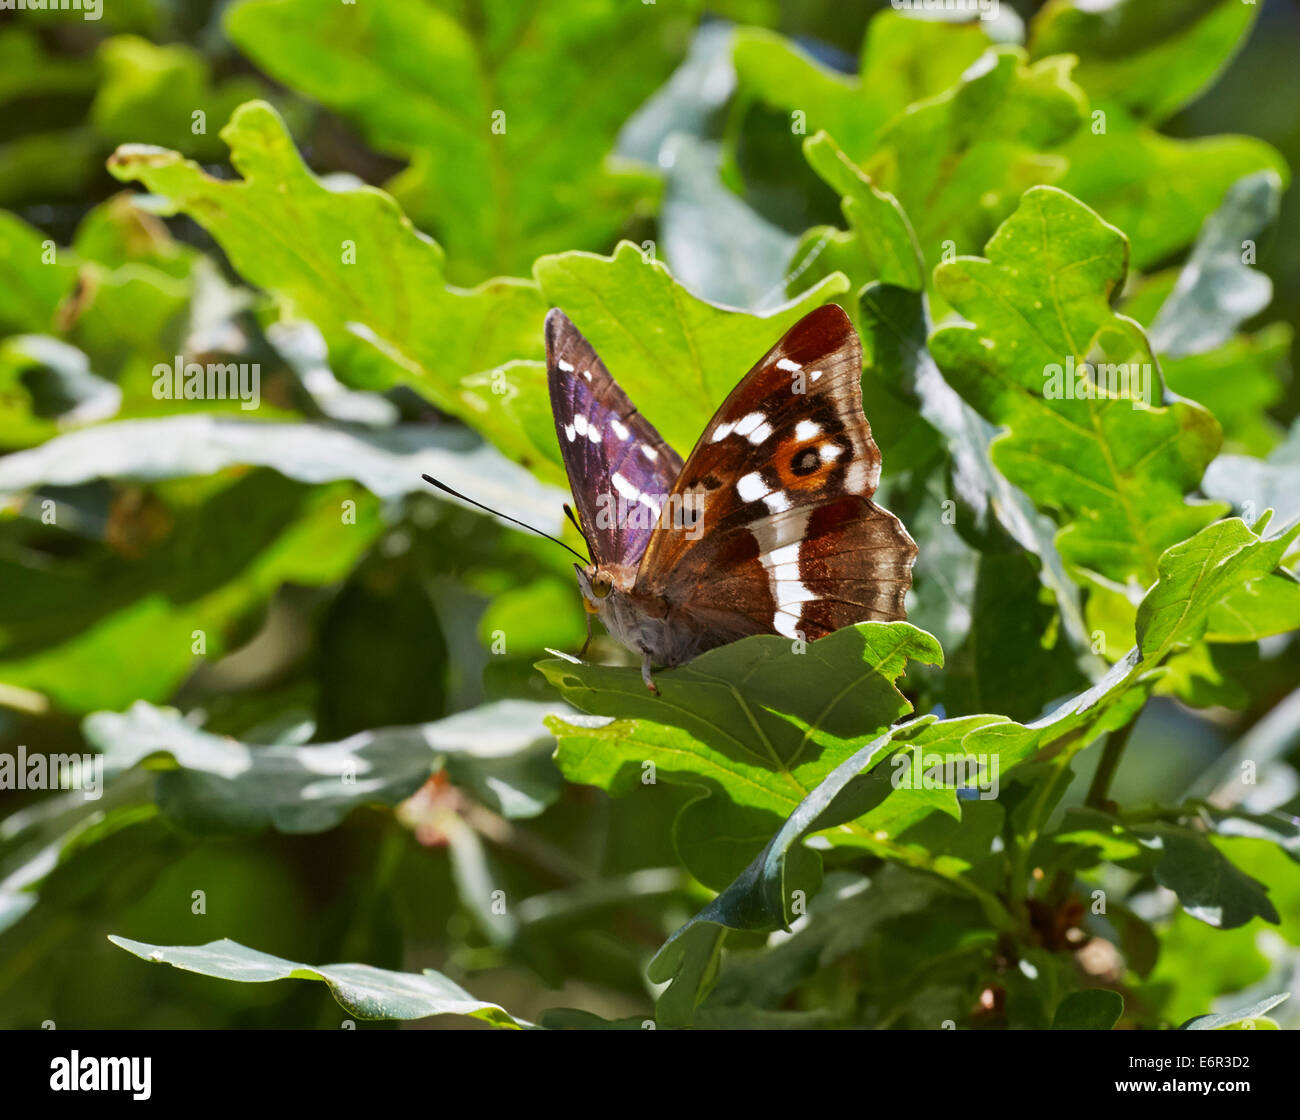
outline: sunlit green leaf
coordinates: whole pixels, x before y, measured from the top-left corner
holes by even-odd
[[[1147,661],[1159,661],[1178,643],[1196,641],[1210,629],[1211,638],[1225,601],[1232,603],[1244,585],[1271,575],[1300,533],[1299,523],[1277,536],[1265,538],[1250,530],[1240,519],[1232,518],[1206,527],[1186,542],[1169,549],[1159,560],[1159,580],[1151,589],[1137,611],[1137,632],[1139,645]],[[1222,624],[1230,632],[1236,628],[1238,621],[1229,610]]]
[[[861,50],[861,70],[857,79],[841,75],[816,62],[791,41],[757,28],[740,29],[736,34],[735,63],[741,88],[771,105],[800,113],[808,135],[824,129],[859,163],[873,150],[879,130],[895,115],[914,102],[949,89],[991,43],[983,23],[950,24],[909,18],[896,12],[883,11],[870,22]]]
[[[883,188],[896,196],[912,223],[925,260],[931,266],[958,253],[976,252],[1014,208],[1022,193],[1034,185],[1055,182],[1066,172],[1067,162],[1053,150],[1076,131],[1084,114],[1085,97],[1069,76],[1072,59],[1060,56],[1027,64],[1019,47],[1000,47],[983,56],[952,89],[901,114],[880,132],[878,149],[863,163],[865,171]]]
[[[804,155],[825,182],[842,198],[842,208],[850,230],[813,229],[806,235],[794,257],[799,260],[819,247],[821,255],[818,267],[826,270],[839,269],[850,277],[855,295],[872,280],[919,292],[924,283],[921,254],[913,228],[895,198],[875,185],[849,158],[828,133],[821,132],[804,142]]]
[[[1110,309],[1109,300],[1124,279],[1127,246],[1123,235],[1069,195],[1044,186],[1027,192],[1019,208],[987,245],[988,259],[959,259],[936,269],[938,290],[971,323],[942,327],[931,337],[931,349],[948,382],[989,421],[1010,428],[993,446],[993,461],[1005,476],[1064,523],[1056,544],[1067,562],[1115,581],[1151,582],[1159,553],[1211,521],[1223,507],[1185,500],[1219,445],[1220,433],[1212,416],[1196,404],[1165,396],[1148,344],[1136,324]],[[1087,379],[1073,367],[1084,362],[1110,366],[1115,376]]]
[[[1080,58],[1076,77],[1097,103],[1119,105],[1140,118],[1160,121],[1192,99],[1230,59],[1253,25],[1259,8],[1233,0],[1174,0],[1155,5],[1138,0],[1120,0],[1102,5],[1075,0],[1050,0],[1031,23],[1029,44],[1033,57],[1071,53]]]
[[[308,0],[247,0],[228,9],[224,24],[232,39],[267,72],[357,122],[377,149],[411,160],[391,188],[409,214],[450,249],[450,274],[459,282],[499,274],[525,274],[536,255],[570,248],[605,249],[636,205],[656,193],[658,176],[634,165],[607,165],[619,126],[652,93],[677,61],[673,32],[688,33],[694,4],[670,12],[606,0],[520,9],[487,4],[475,16],[456,5],[413,0],[400,4],[345,4],[323,9]]]
[[[875,284],[862,293],[861,314],[868,369],[898,393],[915,402],[920,415],[945,439],[949,459],[950,491],[955,507],[952,527],[980,548],[995,552],[1004,548],[1007,537],[1040,558],[1040,581],[1054,596],[1067,636],[1078,645],[1084,644],[1085,628],[1080,609],[1078,592],[1057,551],[1051,519],[1035,509],[1024,492],[1011,484],[995,466],[991,455],[997,430],[952,388],[936,365],[927,344],[930,322],[923,295]],[[918,573],[922,578],[930,564],[943,564],[942,556],[918,556]]]
[[[345,964],[314,966],[288,961],[223,939],[199,946],[155,946],[110,934],[111,942],[146,961],[170,964],[185,971],[247,983],[261,983],[292,978],[324,981],[342,1008],[362,1019],[419,1019],[435,1015],[462,1015],[482,1020],[497,1028],[516,1029],[530,1025],[514,1018],[497,1005],[477,1000],[442,974],[431,969],[419,974],[395,972],[362,964]]]
[[[1219,205],[1234,182],[1260,172],[1271,172],[1289,180],[1287,164],[1275,149],[1254,137],[1229,135],[1178,139],[1162,135],[1116,108],[1105,115],[1104,132],[1085,126],[1058,153],[1069,164],[1069,171],[1055,184],[1088,204],[1107,221],[1123,230],[1131,242],[1131,267],[1147,270],[1194,241],[1207,215]]]
[[[569,780],[652,797],[655,786],[642,784],[647,764],[654,764],[656,780],[697,786],[709,795],[692,802],[675,823],[676,842],[686,864],[703,881],[721,886],[752,858],[780,820],[786,817],[830,771],[910,709],[893,684],[910,659],[931,663],[941,656],[934,639],[904,623],[867,623],[843,629],[795,654],[786,639],[762,635],[707,652],[685,666],[655,675],[660,696],[648,693],[635,670],[544,660],[538,667],[569,703],[595,716],[616,718],[581,722],[554,719],[548,722],[560,741],[556,760]]]
[[[242,105],[221,133],[242,180],[218,180],[176,153],[127,145],[114,154],[109,169],[123,181],[138,179],[169,200],[171,208],[196,218],[220,244],[239,274],[275,294],[285,309],[315,322],[330,342],[352,336],[371,343],[391,359],[390,379],[406,379],[442,408],[471,420],[484,405],[461,384],[468,375],[492,370],[511,360],[539,354],[545,308],[534,286],[524,281],[495,280],[470,291],[446,286],[442,248],[416,231],[390,197],[367,186],[335,192],[305,167],[278,115],[264,102]]]

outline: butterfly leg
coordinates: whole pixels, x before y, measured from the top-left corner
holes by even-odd
[[[588,612],[584,612],[586,624],[586,639],[578,655],[579,660],[585,657],[588,648],[593,638],[592,615]]]
[[[642,678],[648,689],[656,695],[659,695],[659,690],[653,681],[651,675],[651,656],[649,651],[643,649],[643,657],[641,671]]]

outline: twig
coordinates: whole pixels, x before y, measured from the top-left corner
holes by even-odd
[[[1138,713],[1118,731],[1111,733],[1108,737],[1085,799],[1085,806],[1096,809],[1102,809],[1107,799],[1110,784],[1118,768],[1124,751],[1138,720]]]

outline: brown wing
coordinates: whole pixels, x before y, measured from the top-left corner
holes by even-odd
[[[669,610],[685,611],[719,641],[766,631],[812,639],[855,621],[904,619],[904,600],[917,548],[897,518],[870,500],[879,482],[881,459],[861,407],[861,345],[848,317],[838,306],[827,305],[802,318],[750,371],[720,407],[679,474],[669,502],[696,515],[654,533],[640,564],[637,593],[666,598]]]

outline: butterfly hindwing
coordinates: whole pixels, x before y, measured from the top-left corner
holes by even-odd
[[[648,544],[665,496],[672,490],[683,461],[630,402],[582,334],[562,312],[555,308],[548,314],[545,327],[549,389],[557,437],[582,526],[597,566],[637,565]]]
[[[844,310],[828,304],[802,319],[751,370],[720,407],[678,475],[671,500],[698,513],[693,533],[667,527],[655,533],[642,559],[636,590],[647,598],[659,595],[709,633],[708,646],[753,633],[773,632],[812,639],[855,621],[902,619],[916,547],[896,517],[871,502],[880,477],[880,456],[861,406],[861,346]]]
[[[684,609],[709,636],[702,649],[751,634],[773,632],[810,641],[857,621],[905,619],[904,601],[916,548],[896,518],[868,499],[845,494],[811,506],[766,516],[701,543],[699,554],[689,550],[674,569],[664,593],[671,598],[681,595]]]

